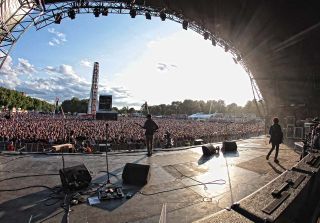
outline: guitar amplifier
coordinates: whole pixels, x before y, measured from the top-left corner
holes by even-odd
[[[80,190],[84,188],[88,187],[92,179],[90,174],[87,168],[83,164],[81,165],[75,166],[62,169],[59,170],[60,177],[63,189],[66,190],[73,191]]]

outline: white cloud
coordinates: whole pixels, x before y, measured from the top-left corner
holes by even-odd
[[[157,70],[161,72],[166,72],[170,70],[170,69],[177,68],[177,65],[171,64],[162,63],[158,62],[157,65]]]
[[[165,38],[149,42],[146,51],[141,53],[140,58],[129,64],[121,71],[115,77],[112,84],[124,86],[131,91],[131,96],[137,100],[147,101],[151,104],[170,103],[175,100],[180,100],[189,99],[198,100],[223,99],[227,104],[235,102],[239,105],[244,105],[246,101],[252,99],[252,93],[250,89],[250,82],[248,76],[241,66],[234,63],[230,54],[225,52],[222,48],[212,46],[209,41],[204,41],[201,36],[191,31],[187,32],[181,30]]]
[[[48,32],[54,35],[48,43],[51,46],[55,46],[63,44],[65,42],[67,42],[66,35],[66,34],[56,31],[54,28],[50,28],[49,27]]]
[[[64,76],[61,76],[67,80],[73,81],[75,83],[90,83],[86,81],[77,74],[76,73],[71,65],[62,64],[57,67],[48,66],[43,70],[50,74],[54,73],[57,73]]]
[[[22,58],[18,58],[19,63],[18,64],[17,69],[20,73],[24,74],[28,74],[29,75],[33,74],[37,72],[36,68],[27,60]]]
[[[228,103],[235,102],[240,105],[244,105],[247,100],[252,98],[248,76],[239,65],[234,64],[232,57],[221,48],[212,46],[209,41],[204,41],[202,37],[192,32],[182,31],[165,38],[151,41],[147,45],[147,50],[143,52],[134,60],[124,65],[123,69],[115,74],[108,74],[108,80],[101,75],[99,87],[99,93],[113,94],[113,105],[118,106],[139,106],[146,101],[150,104],[170,103],[177,100],[192,99],[201,99],[205,100],[214,99],[223,99]],[[0,72],[0,84],[23,91],[31,96],[45,99],[51,101],[58,96],[62,100],[75,96],[81,98],[88,98],[91,86],[91,72],[81,76],[70,64],[63,64],[56,66],[48,66],[41,68],[34,66],[27,60],[19,58],[17,66],[13,66],[12,60],[9,56]],[[58,41],[63,44],[66,40],[65,36],[53,29],[47,30],[54,35],[48,44],[56,45]],[[83,59],[75,64],[88,67],[93,64],[89,59]],[[22,75],[18,71],[23,68],[30,76]],[[27,77],[27,80],[21,79]]]
[[[19,78],[19,73],[18,73],[16,68],[13,65],[12,60],[13,59],[9,56],[8,55],[2,66],[0,70],[0,85],[11,89],[15,89],[17,85],[19,85],[21,82]]]
[[[80,62],[81,65],[85,67],[92,68],[93,68],[93,62],[89,61],[91,60],[86,59],[82,59]]]
[[[102,94],[111,94],[113,98],[113,106],[121,107],[123,106],[127,106],[140,107],[144,102],[140,100],[133,98],[129,90],[125,88],[122,86],[107,86],[103,84],[100,84],[99,87],[99,93]]]
[[[56,67],[48,66],[43,69],[37,68],[27,60],[22,58],[18,58],[18,65],[14,66],[11,57],[9,56],[0,71],[0,85],[8,88],[25,92],[30,96],[43,99],[49,101],[53,101],[57,95],[58,96],[63,99],[69,99],[72,95],[81,98],[89,97],[89,93],[91,85],[89,81],[86,81],[77,74],[71,65],[62,64]],[[24,74],[28,74],[28,76],[22,75]]]

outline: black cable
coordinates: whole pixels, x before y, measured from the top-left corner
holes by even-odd
[[[115,177],[117,177],[121,174],[116,175],[118,174],[114,174],[110,172],[109,173],[109,174]],[[98,173],[105,172],[103,173],[108,173],[108,171],[99,171]]]
[[[205,183],[201,183],[190,185],[188,185],[186,186],[173,189],[160,191],[152,193],[145,193],[140,191],[139,193],[146,196],[149,196],[163,193],[170,192],[174,191],[188,188],[196,186],[199,186],[205,184],[213,184],[224,185],[226,183],[225,180],[217,180],[213,181]],[[222,183],[214,182],[216,181],[222,181]]]
[[[11,192],[16,191],[23,190],[31,188],[44,188],[54,191],[54,189],[50,187],[43,185],[31,185],[33,186],[21,187],[23,188],[8,189],[0,189],[0,192]]]
[[[0,165],[4,165],[18,159],[24,158],[26,157],[16,157],[18,158],[11,159],[6,162],[0,163]]]
[[[66,193],[68,194],[65,194],[64,200],[61,206],[61,208],[63,208],[65,213],[64,214],[64,215],[61,221],[63,223],[69,223],[70,209],[70,202],[72,198],[71,196],[70,198],[70,194]]]
[[[180,171],[174,166],[172,164],[171,168],[172,167],[184,177],[188,178],[203,185],[205,190],[207,190],[206,183],[204,183],[201,181],[199,181],[191,177],[184,174]]]
[[[60,174],[34,174],[32,175],[26,175],[13,177],[2,179],[0,181],[1,182],[9,180],[23,178],[32,177],[47,176],[55,176]]]

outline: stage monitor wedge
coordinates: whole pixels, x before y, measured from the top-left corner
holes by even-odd
[[[126,184],[139,186],[143,186],[148,183],[150,176],[150,171],[149,173],[150,167],[150,165],[146,165],[131,163],[126,163],[122,175],[123,183]]]
[[[83,189],[89,186],[90,183],[92,179],[90,174],[88,170],[83,163],[80,165],[64,168],[59,170],[60,177],[62,184],[63,189],[67,191],[75,191]]]

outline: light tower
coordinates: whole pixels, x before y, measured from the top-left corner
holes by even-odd
[[[96,116],[97,102],[98,91],[99,73],[99,64],[98,62],[94,62],[94,65],[92,79],[92,83],[91,87],[90,96],[88,107],[88,111],[87,113],[92,115],[94,117]]]

